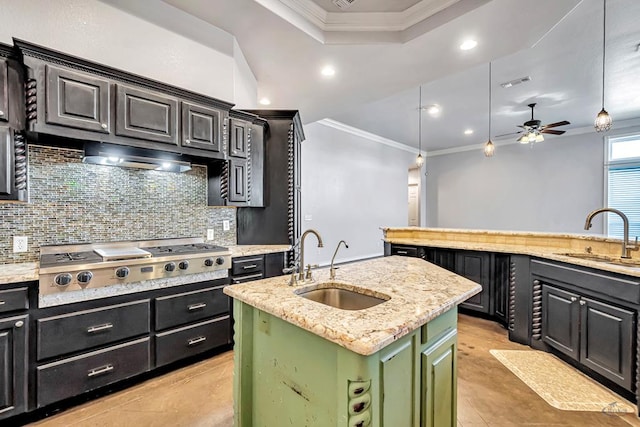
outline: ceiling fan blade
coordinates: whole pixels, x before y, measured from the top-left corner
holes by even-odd
[[[544,129],[540,132],[543,133],[557,135],[561,135],[565,133],[567,131],[553,130]]]
[[[517,132],[512,132],[504,134],[499,135],[495,135],[494,138],[498,138],[508,136],[521,134],[522,132],[523,131],[519,131]]]
[[[523,129],[527,129],[529,127],[522,125],[518,125],[516,126]]]
[[[568,121],[561,121],[555,123],[543,125],[543,126],[541,127],[546,129],[561,126],[568,125],[571,123]]]

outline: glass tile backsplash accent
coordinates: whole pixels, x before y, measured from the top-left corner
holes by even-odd
[[[30,145],[28,150],[29,158],[29,203],[0,203],[0,264],[38,261],[40,245],[84,243],[187,237],[206,237],[208,229],[214,229],[214,243],[225,246],[236,245],[236,210],[232,207],[207,207],[207,170],[205,166],[193,165],[192,170],[182,174],[176,173],[86,164],[82,163],[82,151]],[[28,253],[13,253],[13,236],[28,236]],[[230,220],[230,231],[223,231],[222,220]]]

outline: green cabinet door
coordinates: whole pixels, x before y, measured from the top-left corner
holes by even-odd
[[[456,378],[456,361],[457,333],[454,329],[422,352],[421,357],[422,377],[421,406],[422,427],[455,427],[457,423],[456,416]]]
[[[405,341],[401,346],[394,345],[389,351],[382,350],[380,363],[382,383],[381,388],[383,392],[382,401],[382,426],[413,426],[416,419],[414,397],[414,351],[413,339]]]

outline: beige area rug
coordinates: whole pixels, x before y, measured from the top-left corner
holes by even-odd
[[[596,382],[551,354],[533,350],[497,350],[491,349],[491,354],[548,403],[552,406],[561,410],[627,413],[635,412],[634,408],[624,400]]]

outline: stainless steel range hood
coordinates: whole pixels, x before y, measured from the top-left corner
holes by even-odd
[[[131,168],[172,172],[181,173],[191,170],[191,163],[176,159],[174,153],[167,153],[163,152],[138,149],[133,150],[128,147],[123,147],[106,144],[85,144],[85,154],[83,158],[83,163]]]

